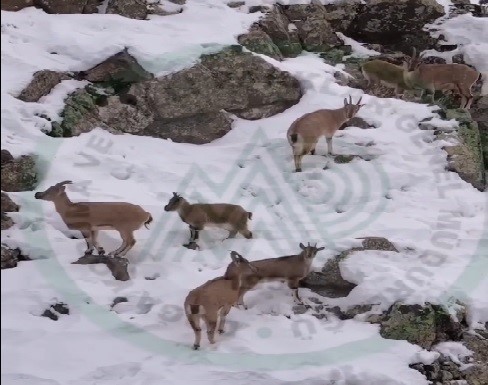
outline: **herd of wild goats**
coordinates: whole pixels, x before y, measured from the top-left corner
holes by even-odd
[[[207,328],[208,339],[213,345],[215,331],[219,317],[218,332],[223,333],[225,318],[232,306],[244,306],[243,295],[261,282],[276,280],[288,283],[288,287],[293,290],[295,300],[301,303],[298,293],[299,282],[310,272],[313,258],[323,247],[299,244],[302,251],[298,254],[250,262],[235,251],[231,252],[231,261],[224,275],[213,279],[191,291],[184,302],[184,307],[187,318],[195,334],[194,349],[199,349],[201,337],[200,318],[204,318]],[[65,191],[65,185],[73,182],[64,180],[42,192],[35,192],[35,198],[53,202],[57,211],[69,229],[81,231],[87,244],[86,256],[92,254],[95,247],[99,255],[104,255],[105,251],[97,242],[98,230],[117,230],[123,241],[119,248],[109,253],[110,257],[123,257],[136,243],[133,233],[144,225],[148,225],[153,219],[151,215],[138,205],[122,202],[71,202]],[[362,72],[369,85],[380,83],[395,90],[395,96],[405,89],[418,89],[430,91],[433,103],[435,90],[458,92],[461,97],[461,108],[469,109],[473,99],[471,88],[481,74],[465,64],[420,64],[414,48],[412,57],[399,66],[380,60],[368,61],[362,65]],[[252,217],[252,213],[237,205],[221,203],[215,204],[192,204],[174,192],[164,210],[178,212],[180,217],[190,228],[190,242],[182,246],[193,249],[198,248],[199,231],[209,227],[219,227],[229,231],[229,238],[234,238],[239,233],[247,239],[252,238],[252,233],[248,228],[248,222]],[[302,116],[292,123],[287,133],[288,142],[292,148],[296,173],[301,171],[302,156],[309,154],[314,155],[318,139],[325,135],[327,142],[327,155],[332,155],[332,139],[336,131],[359,112],[361,99],[354,105],[350,96],[344,100],[344,107],[336,109],[322,109]]]

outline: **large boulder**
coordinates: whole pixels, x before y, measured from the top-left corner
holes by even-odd
[[[6,192],[13,191],[30,191],[34,189],[38,182],[36,163],[33,157],[28,155],[25,155],[11,161],[4,163],[2,156],[1,175],[1,189]]]
[[[373,43],[377,43],[405,53],[410,54],[413,46],[419,51],[423,50],[433,45],[435,40],[431,38],[428,32],[423,30],[424,25],[432,22],[445,14],[444,9],[436,0],[369,0],[363,6],[351,25],[348,32],[351,37],[364,42]]]
[[[471,115],[473,119],[477,123],[480,136],[481,144],[483,155],[485,170],[486,173],[488,170],[488,94],[479,98],[473,105],[470,111]]]
[[[200,62],[192,67],[160,78],[137,82],[131,85],[129,89],[118,93],[113,90],[107,95],[98,94],[89,88],[77,91],[68,98],[63,114],[63,123],[53,125],[54,136],[64,136],[77,135],[82,132],[87,132],[96,127],[100,127],[117,132],[123,132],[138,135],[148,135],[180,142],[186,142],[198,144],[207,143],[222,136],[230,130],[232,121],[228,112],[245,119],[259,119],[272,116],[295,104],[300,100],[302,93],[299,82],[289,74],[281,71],[257,56],[243,52],[241,46],[232,46],[215,54],[203,55]]]
[[[18,97],[21,100],[27,102],[36,102],[42,97],[49,94],[52,89],[63,80],[67,80],[71,78],[68,74],[61,72],[54,71],[48,70],[44,70],[34,73],[33,78],[29,84],[22,90]]]

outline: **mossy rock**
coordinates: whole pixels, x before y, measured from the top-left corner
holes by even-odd
[[[291,58],[299,56],[302,52],[303,48],[301,44],[297,42],[283,41],[274,41],[275,44],[283,55],[285,57]]]
[[[238,40],[240,44],[241,44],[251,51],[256,53],[263,54],[270,57],[280,61],[283,57],[279,49],[273,42],[271,38],[264,32],[260,30],[253,30],[246,34],[239,36]]]
[[[34,190],[38,183],[38,172],[36,162],[33,156],[25,155],[16,159],[12,162],[2,165],[1,170],[1,184],[2,190],[7,192],[18,191],[30,191]]]
[[[86,88],[77,90],[68,96],[66,100],[64,109],[61,113],[62,120],[61,123],[57,122],[53,122],[51,131],[47,133],[48,136],[55,137],[70,137],[85,131],[79,128],[87,118],[89,116],[93,117],[97,111],[97,107],[106,97],[114,92],[113,88],[109,85],[105,88],[94,87],[89,84]]]
[[[459,122],[458,135],[461,142],[459,145],[445,147],[445,150],[452,160],[451,165],[452,170],[458,173],[461,178],[468,182],[481,191],[485,190],[485,165],[482,148],[480,131],[476,122],[472,120],[470,113],[466,110],[462,109],[448,109],[444,111],[446,119],[454,119]]]
[[[455,321],[445,309],[439,305],[427,304],[423,307],[419,305],[408,305],[397,303],[390,308],[386,317],[381,322],[380,335],[385,338],[399,340],[406,340],[411,343],[416,344],[425,349],[429,349],[436,343],[447,340],[458,340],[462,334],[462,328],[459,321]]]

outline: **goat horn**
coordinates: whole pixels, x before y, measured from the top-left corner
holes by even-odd
[[[352,104],[352,97],[353,96],[349,95],[349,104]]]
[[[64,181],[63,181],[56,184],[56,186],[60,187],[67,184],[72,184],[72,181],[68,180]]]
[[[362,96],[361,96],[356,105],[359,105],[362,99]]]

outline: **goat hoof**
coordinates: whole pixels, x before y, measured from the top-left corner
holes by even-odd
[[[221,329],[217,331],[221,334],[225,333],[224,332],[224,331],[225,330]]]
[[[85,251],[84,256],[89,256],[93,255],[93,252],[91,251]]]
[[[299,173],[297,172],[302,172],[302,169],[301,168],[297,168],[295,171],[295,172]]]
[[[98,253],[100,256],[104,256],[105,254],[105,250],[102,248],[98,250]]]
[[[200,346],[196,344],[193,345],[193,350],[198,350]]]
[[[200,249],[200,248],[195,242],[191,242],[187,244],[182,245],[185,247],[189,249],[196,250],[196,249]]]

